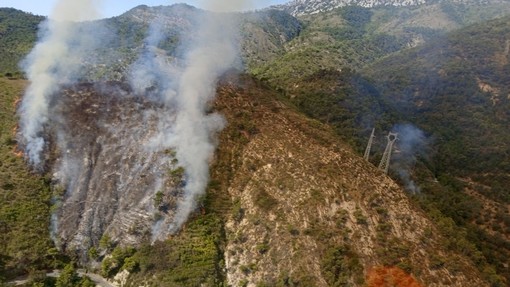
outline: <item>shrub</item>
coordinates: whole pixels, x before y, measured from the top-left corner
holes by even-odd
[[[256,246],[257,250],[260,254],[265,254],[269,249],[269,245],[265,242],[260,244],[259,244]]]
[[[110,236],[109,235],[105,233],[101,238],[99,242],[99,247],[104,250],[108,251],[112,249],[114,247],[114,243]]]
[[[368,222],[367,223],[367,218],[365,217],[360,209],[356,209],[355,213],[354,211],[354,216],[356,220],[357,223],[360,224],[366,225]]]
[[[266,191],[261,188],[256,191],[255,196],[255,204],[260,208],[267,211],[270,210],[275,207],[278,203],[279,202]]]
[[[348,284],[351,279],[360,284],[364,281],[363,276],[363,267],[360,262],[358,255],[347,245],[341,245],[339,246],[328,249],[324,255],[321,264],[321,271],[328,284],[331,286],[343,286]]]
[[[99,254],[96,248],[94,246],[92,247],[88,250],[88,255],[89,259],[93,260],[97,260],[99,256]]]

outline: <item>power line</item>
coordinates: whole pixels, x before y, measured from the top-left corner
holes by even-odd
[[[371,149],[373,142],[374,137],[375,139],[375,128],[373,128],[372,132],[367,145],[364,155],[364,159],[368,162],[369,161],[370,151],[371,153]]]
[[[390,132],[387,137],[388,142],[385,150],[383,156],[379,165],[379,169],[383,170],[386,174],[388,173],[390,162],[393,147],[394,143],[398,140],[398,133],[394,133]]]

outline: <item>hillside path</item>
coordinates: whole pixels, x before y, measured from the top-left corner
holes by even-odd
[[[105,278],[98,274],[86,272],[84,269],[78,269],[77,272],[80,277],[86,276],[90,278],[97,286],[104,287],[118,287],[108,282]],[[6,284],[14,286],[19,286],[28,283],[28,276],[25,276],[9,282]],[[60,270],[54,270],[54,271],[47,273],[46,274],[47,277],[52,277],[57,278],[60,274]]]

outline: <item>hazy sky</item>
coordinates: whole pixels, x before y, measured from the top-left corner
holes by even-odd
[[[204,6],[202,4],[208,0],[180,0],[175,1],[167,0],[102,0],[103,5],[101,11],[103,17],[110,17],[118,15],[136,6],[143,4],[150,6],[169,5],[176,3],[186,3],[198,7]],[[0,7],[11,7],[38,15],[42,15],[46,16],[50,14],[52,8],[56,2],[56,0],[0,0]],[[289,2],[291,0],[252,0],[252,9],[264,8],[271,5]]]

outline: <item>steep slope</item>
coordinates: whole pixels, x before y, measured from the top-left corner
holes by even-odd
[[[388,131],[398,122],[413,123],[424,130],[430,145],[418,152],[419,163],[410,167],[411,177],[418,182],[422,192],[416,199],[430,212],[440,211],[443,217],[448,217],[465,230],[468,239],[492,266],[483,272],[489,277],[496,273],[510,279],[507,266],[509,257],[508,190],[508,143],[507,54],[507,36],[508,18],[470,26],[466,29],[442,36],[449,29],[485,19],[489,14],[498,17],[508,12],[508,2],[495,2],[479,5],[442,2],[423,6],[395,8],[372,8],[346,7],[319,14],[299,16],[306,23],[300,36],[286,46],[288,52],[280,58],[251,70],[258,77],[284,90],[286,94],[298,107],[309,115],[335,127],[341,136],[362,152],[372,127],[379,131]],[[499,7],[501,13],[480,14],[474,11],[481,7],[486,11]],[[416,44],[418,48],[406,52],[398,52]],[[385,35],[385,41],[376,42],[377,36]],[[388,43],[396,43],[396,48],[387,50]],[[495,284],[506,285],[494,276]],[[399,172],[395,169],[392,176],[399,178]],[[384,136],[382,132],[376,135],[378,139]]]
[[[508,215],[510,177],[509,147],[506,143],[510,140],[508,132],[510,101],[508,87],[508,42],[510,38],[509,22],[510,18],[506,18],[471,27],[449,35],[422,47],[405,53],[399,57],[391,57],[366,70],[367,74],[374,78],[382,97],[386,98],[403,117],[419,125],[434,136],[436,155],[431,163],[435,174],[440,178],[446,174],[455,176],[456,180],[442,180],[445,184],[453,187],[465,200],[441,198],[443,211],[462,225],[474,223],[487,232],[474,231],[472,238],[505,276],[510,278],[506,265],[508,256],[510,256]],[[487,208],[487,202],[496,201],[492,208]],[[437,202],[441,197],[436,192],[432,193]],[[479,202],[478,206],[467,202]]]
[[[143,215],[138,217],[138,226],[134,228],[129,224],[135,218],[127,214],[137,210],[132,204],[153,206],[155,189],[146,188],[154,173],[152,169],[131,174],[129,165],[145,154],[138,149],[144,144],[137,135],[138,144],[129,143],[130,136],[120,133],[90,136],[92,132],[108,131],[113,124],[127,125],[123,131],[132,135],[137,134],[132,128],[143,127],[142,132],[152,133],[150,117],[140,117],[158,109],[142,100],[130,97],[128,90],[115,83],[104,85],[81,85],[64,91],[65,105],[56,108],[55,118],[71,113],[72,124],[64,135],[70,135],[68,157],[76,156],[78,171],[74,180],[85,187],[104,181],[101,187],[65,194],[67,199],[59,212],[68,214],[59,225],[58,242],[70,242],[66,234],[79,234],[73,238],[89,239],[80,242],[79,256],[85,256],[92,262],[101,263],[102,275],[111,277],[123,270],[127,286],[137,286],[143,282],[166,286],[216,286],[225,281],[229,284],[246,286],[288,284],[302,286],[328,286],[339,284],[363,286],[364,282],[377,282],[381,276],[411,276],[408,280],[427,286],[488,286],[470,261],[456,249],[451,249],[452,239],[459,240],[453,229],[451,239],[439,235],[445,227],[437,227],[410,203],[403,190],[388,177],[358,156],[335,136],[332,129],[300,114],[275,92],[247,76],[233,73],[222,79],[213,109],[225,116],[228,124],[219,137],[219,148],[213,160],[208,194],[184,229],[175,235],[151,245],[141,226],[150,226],[153,219]],[[171,154],[147,155],[145,163],[153,168],[172,164]],[[91,226],[108,230],[99,241],[100,232],[90,234],[74,222],[94,222],[103,221]],[[161,187],[163,203],[176,198],[171,186]],[[73,244],[67,244],[66,252],[74,257]],[[121,171],[118,176],[108,174],[108,168]],[[129,181],[129,189],[122,188],[122,178]],[[472,246],[462,242],[462,248],[472,251]],[[137,120],[122,120],[123,115]],[[136,243],[130,239],[141,235]],[[172,212],[171,203],[165,212]],[[157,158],[168,163],[159,164]],[[138,250],[130,248],[134,243]],[[134,197],[147,196],[141,200]]]
[[[142,241],[149,241],[168,236],[168,230],[158,231],[159,225],[166,225],[179,198],[183,182],[183,169],[178,167],[171,150],[155,153],[146,150],[146,142],[139,138],[150,138],[155,132],[154,114],[162,113],[160,106],[134,95],[127,85],[112,81],[93,84],[86,83],[64,87],[58,100],[51,104],[51,126],[46,127],[46,138],[52,142],[52,147],[47,152],[48,170],[55,173],[45,178],[28,175],[22,164],[22,158],[11,153],[16,145],[13,128],[15,105],[11,103],[21,95],[21,82],[11,81],[17,85],[15,94],[6,88],[5,108],[12,106],[12,110],[2,111],[2,125],[7,132],[2,134],[2,159],[3,176],[1,182],[2,191],[11,202],[2,202],[1,217],[2,229],[6,239],[1,251],[2,268],[0,279],[37,268],[44,269],[61,266],[61,254],[54,248],[47,231],[50,209],[52,205],[51,235],[58,247],[74,260],[93,262],[114,251],[115,246],[135,245]],[[154,7],[140,6],[121,16],[83,24],[80,28],[98,27],[96,36],[104,40],[103,46],[94,56],[85,59],[84,79],[125,80],[126,70],[135,59],[155,17],[165,27],[159,52],[170,59],[174,56],[182,56],[175,50],[179,42],[185,42],[195,35],[188,32],[193,24],[191,19],[202,11],[187,5]],[[301,23],[289,15],[279,10],[228,15],[238,20],[243,29],[242,49],[246,55],[245,60],[263,61],[279,53],[283,44],[299,32]],[[30,48],[34,42],[37,24],[43,19],[12,9],[2,9],[1,28],[3,48],[13,49],[19,44]],[[3,50],[2,63],[17,63],[29,49],[12,56]],[[37,189],[38,194],[28,201],[28,188]],[[38,210],[39,220],[34,220],[30,210]],[[7,77],[18,76],[6,69]],[[140,125],[141,121],[154,128],[150,129]],[[53,193],[49,190],[51,176]],[[31,231],[23,233],[30,226]]]
[[[84,63],[88,66],[84,74],[89,80],[122,80],[128,66],[134,61],[146,43],[143,42],[150,30],[157,26],[164,27],[158,47],[166,55],[176,57],[183,51],[176,51],[179,43],[185,43],[195,36],[192,32],[195,15],[206,12],[185,4],[176,5],[151,7],[144,5],[140,5],[117,17],[95,21],[82,25],[82,29],[93,29],[97,39],[101,39],[102,45],[94,57],[88,57]],[[301,24],[298,20],[287,13],[277,10],[256,11],[258,12],[234,13],[227,15],[239,22],[240,30],[239,41],[243,56],[243,61],[250,66],[270,60],[282,53],[284,44],[297,36],[301,29]],[[8,8],[0,8],[0,36],[2,40],[0,44],[0,73],[19,76],[20,71],[18,64],[32,48],[36,40],[38,24],[46,18]]]
[[[242,22],[241,37],[242,41],[241,45],[243,58],[245,63],[249,67],[261,64],[271,60],[284,53],[284,45],[299,35],[303,25],[295,18],[284,12],[276,10],[268,10],[251,13],[245,13],[239,16]]]
[[[507,60],[508,16],[500,19],[462,29],[431,41],[425,45],[387,57],[356,72],[327,66],[315,72],[304,69],[304,76],[286,77],[290,68],[274,65],[261,78],[273,84],[283,86],[287,96],[301,109],[311,116],[334,126],[341,136],[353,143],[361,154],[373,126],[378,130],[390,130],[397,122],[412,123],[424,130],[430,145],[417,153],[419,163],[410,168],[411,174],[421,187],[422,193],[415,198],[430,212],[439,211],[465,230],[468,240],[473,243],[498,273],[509,279],[507,266],[509,254],[508,230],[508,144],[508,93]],[[392,176],[400,177],[395,168]],[[330,57],[321,59],[325,64]],[[381,132],[376,138],[383,138]],[[298,60],[306,62],[306,57]],[[487,269],[487,275],[493,272]]]
[[[371,165],[365,162],[334,136],[332,130],[297,113],[284,102],[280,101],[266,88],[246,77],[232,78],[220,88],[216,108],[225,115],[230,125],[238,129],[238,140],[245,142],[244,147],[233,160],[232,176],[226,188],[234,205],[225,227],[227,240],[225,254],[228,284],[241,285],[246,282],[271,286],[284,282],[307,286],[332,286],[339,284],[361,285],[367,272],[377,266],[398,266],[412,274],[425,286],[443,285],[466,286],[482,286],[473,268],[460,256],[454,254],[442,245],[444,239],[439,236],[433,224],[411,205],[401,188]],[[451,265],[456,260],[464,265],[459,273],[454,272]],[[218,154],[229,145],[220,145]],[[220,143],[224,144],[226,134],[222,135]],[[437,259],[443,263],[437,266]]]
[[[479,169],[494,169],[501,172],[507,172],[509,162],[501,159],[501,154],[508,154],[508,146],[499,144],[509,140],[505,127],[510,123],[508,108],[510,103],[508,97],[508,51],[510,32],[508,28],[510,18],[506,17],[502,19],[464,29],[432,42],[425,46],[382,61],[367,69],[367,74],[376,79],[376,84],[385,97],[389,98],[404,116],[422,124],[429,130],[437,131],[440,143],[450,145],[444,149],[450,150],[451,158],[447,157],[442,160],[443,164],[453,166],[467,174]],[[462,142],[463,148],[457,151],[452,145]],[[479,137],[483,137],[486,148],[482,148]],[[455,108],[460,102],[463,106],[462,111]],[[457,131],[448,130],[453,128]]]
[[[386,276],[404,277],[415,286],[488,286],[470,261],[457,251],[449,250],[450,239],[441,236],[437,227],[409,202],[402,189],[380,171],[354,154],[351,149],[341,142],[330,128],[301,115],[276,93],[248,76],[231,73],[221,80],[213,110],[224,115],[228,123],[218,140],[219,146],[215,157],[211,163],[211,181],[201,207],[179,233],[153,245],[148,242],[142,243],[136,251],[120,246],[114,249],[111,257],[100,255],[92,260],[102,260],[102,273],[111,278],[120,271],[128,287],[143,284],[155,284],[159,286],[217,286],[223,283],[236,286],[333,286],[340,283],[363,287],[365,283],[374,284]],[[472,250],[472,246],[463,244],[463,249]],[[109,249],[103,245],[98,250]]]
[[[171,217],[175,201],[179,196],[182,174],[173,161],[172,150],[149,154],[142,146],[154,131],[155,121],[150,114],[162,112],[161,107],[137,96],[121,82],[82,84],[62,90],[63,102],[54,105],[54,128],[69,133],[54,133],[56,152],[48,157],[57,168],[63,160],[55,157],[58,151],[72,159],[71,180],[59,184],[77,184],[68,194],[55,193],[64,202],[60,209],[56,235],[61,238],[59,244],[69,254],[101,266],[104,276],[112,276],[122,269],[130,272],[128,283],[137,286],[147,281],[160,286],[217,286],[225,281],[235,285],[278,285],[325,286],[339,284],[371,284],[386,276],[410,273],[424,286],[468,286],[505,285],[491,265],[495,265],[500,273],[506,271],[508,242],[499,240],[505,208],[496,201],[485,200],[483,208],[495,215],[484,223],[491,237],[470,227],[477,216],[470,197],[463,197],[461,190],[467,184],[470,194],[479,198],[492,197],[494,189],[504,196],[506,175],[501,172],[492,183],[493,172],[475,174],[483,178],[467,178],[460,167],[455,173],[459,178],[448,176],[455,157],[448,148],[445,153],[450,162],[442,163],[441,159],[418,164],[417,172],[424,181],[423,194],[430,220],[411,204],[402,190],[394,182],[357,156],[335,136],[331,129],[296,112],[287,101],[272,90],[246,76],[231,76],[221,83],[215,109],[225,115],[229,124],[220,137],[218,154],[212,162],[212,177],[206,198],[201,198],[193,218],[178,235],[168,238],[164,232],[155,246],[150,244],[149,230]],[[371,82],[342,65],[360,68],[406,45],[387,35],[373,49],[368,54],[361,50],[366,31],[373,31],[370,22],[377,11],[350,7],[334,12],[327,41],[352,34],[363,40],[341,43],[356,53],[354,65],[337,62],[338,50],[312,46],[310,50],[324,56],[319,62],[311,55],[294,54],[286,67],[283,62],[257,75],[285,89],[286,95],[308,114],[336,126],[344,138],[352,140],[376,123],[388,129],[400,119],[412,120],[430,133],[433,128],[443,128],[436,116],[415,120],[413,112],[425,114],[442,103],[424,104],[435,84],[445,87],[453,84],[482,57],[470,51],[453,52],[445,48],[430,57],[454,56],[453,68],[434,69],[444,63],[431,61],[432,76],[423,78],[412,66],[404,67],[395,57],[362,72],[376,79]],[[495,47],[488,65],[466,76],[467,84],[457,96],[473,93],[469,103],[479,105],[462,114],[461,129],[467,123],[504,130],[507,107],[505,79],[492,80],[493,72],[506,72],[507,44]],[[249,65],[258,65],[281,54],[284,44],[299,33],[301,24],[281,11],[250,15],[254,20],[245,26],[250,32],[244,46]],[[150,8],[140,7],[111,26],[124,25],[119,38],[112,40],[111,52],[122,49],[123,62],[116,66],[102,65],[110,71],[92,70],[96,79],[120,79],[144,37],[148,21],[141,17]],[[11,239],[1,258],[26,270],[28,264],[42,268],[57,256],[45,233],[44,238],[27,232],[29,239],[42,239],[41,248],[35,252],[24,241]],[[6,230],[23,233],[26,226],[17,223],[32,219],[29,206],[20,212],[5,204],[1,214]],[[48,182],[39,182],[42,200],[32,202],[44,216],[35,230],[48,223],[49,201]],[[505,158],[506,148],[500,146],[500,136],[506,141],[504,133],[487,136],[497,145],[497,150],[485,150],[479,144],[467,145],[492,157]],[[196,13],[192,7],[172,8],[169,27],[186,29],[186,17],[179,18],[179,8]],[[178,37],[169,28],[161,52],[173,57]],[[455,105],[450,101],[444,114],[447,125],[455,125]],[[482,32],[506,35],[506,19],[502,25]],[[1,186],[6,195],[19,184],[17,178]],[[476,151],[454,147],[453,152],[476,156]],[[427,57],[416,62],[410,51],[405,63],[427,63]],[[157,175],[165,176],[170,184],[157,187]],[[302,33],[303,46],[311,43],[304,37],[325,35]],[[15,144],[12,138],[6,138],[4,152]],[[3,173],[13,171],[7,161],[2,163]],[[471,111],[484,120],[479,122],[469,118]],[[403,89],[401,79],[418,90]],[[497,171],[506,171],[506,161],[502,159]],[[334,25],[336,20],[349,22],[340,29]],[[9,155],[5,157],[16,165],[22,162]],[[459,144],[444,137],[440,144]],[[453,38],[452,43],[459,41],[461,48],[469,43]],[[29,261],[22,261],[31,251],[35,254]],[[407,101],[414,96],[416,91],[420,101]],[[483,44],[492,42],[495,38],[483,38]],[[430,84],[426,89],[417,88],[423,83]],[[493,110],[498,120],[488,116]],[[138,245],[138,251],[125,246]],[[265,47],[255,46],[261,39]],[[478,35],[475,28],[468,35]],[[72,119],[70,124],[60,118]]]
[[[150,142],[158,135],[158,123],[163,120],[160,115],[172,112],[142,97],[136,97],[127,85],[116,83],[82,84],[68,88],[64,88],[62,94],[51,109],[51,117],[47,129],[48,136],[53,145],[50,149],[52,162],[49,169],[53,174],[55,188],[62,191],[57,198],[59,207],[53,215],[52,230],[57,239],[57,245],[69,254],[75,253],[85,262],[89,248],[99,245],[100,238],[108,236],[117,244],[133,245],[145,239],[164,237],[169,234],[169,230],[157,228],[160,224],[168,225],[174,215],[175,205],[181,199],[182,189],[183,173],[172,151],[159,149]]]
[[[114,31],[118,38],[112,45],[115,49],[139,49],[146,34],[150,23],[157,19],[157,23],[165,27],[163,41],[157,46],[173,56],[179,56],[180,51],[176,51],[178,43],[187,43],[190,37],[196,37],[191,31],[194,24],[192,19],[198,14],[206,12],[194,7],[182,4],[177,5],[152,7],[142,5],[135,8],[118,17],[104,20],[104,24]],[[244,62],[250,66],[271,60],[282,53],[284,44],[297,36],[301,29],[301,24],[297,19],[286,13],[278,10],[266,10],[262,11],[230,14],[225,17],[231,17],[238,22],[240,27],[239,42]]]
[[[68,253],[76,255],[83,262],[88,260],[88,250],[99,245],[100,240],[105,237],[114,238],[112,244],[136,244],[141,241],[165,238],[171,231],[160,229],[160,225],[168,225],[172,219],[176,203],[180,198],[185,180],[184,173],[171,150],[160,150],[150,141],[157,136],[158,130],[157,124],[162,122],[158,115],[173,114],[173,110],[166,110],[159,104],[151,101],[151,95],[135,95],[127,83],[111,81],[84,84],[62,87],[49,109],[51,116],[45,130],[47,140],[53,144],[46,152],[48,163],[45,171],[53,173],[54,186],[57,191],[55,198],[57,210],[52,219],[52,233],[57,239],[57,245]],[[125,79],[130,65],[145,44],[141,42],[154,25],[163,25],[159,53],[169,61],[182,56],[176,49],[179,42],[186,42],[197,35],[189,32],[195,24],[193,20],[196,14],[206,12],[183,4],[179,5],[156,7],[139,6],[119,17],[81,24],[78,28],[86,30],[98,26],[97,35],[100,39],[114,31],[115,36],[106,40],[97,57],[88,54],[82,79],[97,80]],[[281,45],[299,31],[300,26],[296,19],[286,13],[278,11],[228,14],[244,27],[242,48],[253,56],[254,61],[261,61],[278,52]],[[153,86],[152,92],[158,88]]]

